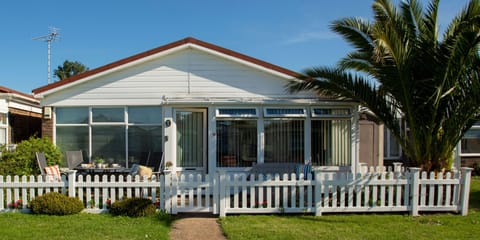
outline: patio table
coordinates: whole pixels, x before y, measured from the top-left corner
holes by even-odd
[[[75,168],[75,170],[77,170],[82,173],[93,174],[97,173],[106,174],[116,174],[114,175],[120,174],[124,174],[129,172],[130,170],[129,168],[121,167],[83,167],[80,166]]]

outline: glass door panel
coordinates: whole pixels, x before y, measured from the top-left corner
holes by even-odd
[[[175,112],[175,117],[177,132],[177,149],[176,153],[177,157],[177,166],[186,170],[199,170],[204,169],[206,156],[206,151],[205,138],[206,134],[205,119],[205,110],[181,110],[177,109]]]

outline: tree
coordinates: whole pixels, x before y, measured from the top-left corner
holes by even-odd
[[[71,61],[65,60],[62,66],[58,66],[54,71],[54,75],[58,77],[60,81],[61,80],[65,79],[78,74],[85,72],[89,70],[85,65],[77,61]]]
[[[398,9],[388,0],[375,0],[372,6],[374,17],[373,22],[351,17],[334,21],[331,25],[331,30],[339,34],[354,47],[353,51],[339,61],[336,67],[321,67],[311,68],[304,71],[305,77],[299,80],[291,81],[287,86],[291,92],[311,90],[321,95],[326,94],[341,98],[352,99],[369,108],[390,130],[402,147],[407,157],[425,170],[439,170],[450,167],[453,157],[453,151],[465,132],[470,128],[479,115],[480,103],[480,61],[479,56],[480,26],[480,4],[478,0],[473,0],[454,18],[440,38],[438,34],[438,15],[439,0],[432,0],[425,10],[417,0],[401,1]],[[404,118],[408,131],[401,131],[399,118]]]

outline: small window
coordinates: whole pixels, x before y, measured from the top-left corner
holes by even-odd
[[[264,108],[265,117],[304,117],[306,116],[305,109],[301,108],[266,108],[265,110]]]
[[[5,113],[0,113],[0,125],[6,125],[7,123],[7,114]]]
[[[86,124],[88,123],[89,113],[89,109],[86,107],[57,107],[55,111],[57,124]]]
[[[461,141],[461,154],[464,155],[480,155],[480,130],[479,126],[474,125],[472,128],[465,133]]]
[[[124,122],[124,108],[93,108],[92,111],[92,122]]]
[[[313,108],[312,111],[312,117],[321,118],[347,118],[351,117],[351,109],[349,108]]]
[[[157,106],[143,106],[139,107],[128,107],[128,119],[129,123],[140,124],[161,124],[162,122],[162,111],[161,107]]]
[[[216,111],[216,116],[219,117],[257,117],[257,109],[255,108],[218,108]]]

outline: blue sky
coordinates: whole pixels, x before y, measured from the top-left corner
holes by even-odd
[[[351,49],[343,40],[329,30],[328,26],[331,21],[344,17],[355,16],[370,19],[372,15],[371,6],[372,0],[237,0],[169,1],[163,0],[113,1],[90,0],[72,1],[46,0],[42,1],[30,0],[3,1],[0,10],[0,64],[1,68],[0,85],[27,93],[36,88],[47,84],[47,43],[31,39],[49,33],[49,27],[60,28],[61,40],[53,43],[51,59],[52,72],[66,60],[79,61],[92,69],[129,56],[190,36],[208,42],[296,71],[301,71],[307,67],[325,65],[333,65]],[[440,23],[443,28],[465,5],[467,0],[443,0],[440,6]]]

